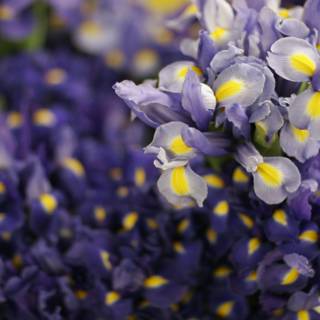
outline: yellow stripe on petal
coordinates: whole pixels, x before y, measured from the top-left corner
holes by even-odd
[[[281,284],[284,285],[290,285],[294,283],[298,278],[299,277],[299,273],[297,269],[293,267],[286,273],[282,280]]]
[[[224,216],[228,214],[229,212],[229,205],[227,201],[219,201],[215,207],[214,206],[213,213],[219,216]]]
[[[218,240],[217,239],[218,236],[216,231],[212,229],[208,229],[206,233],[206,236],[209,242],[212,243],[214,243]]]
[[[261,178],[264,183],[269,187],[274,188],[280,187],[283,181],[283,173],[279,169],[272,165],[268,163],[260,163],[257,168],[257,172]]]
[[[317,92],[313,94],[309,101],[307,105],[306,112],[308,116],[312,119],[318,119],[320,116],[320,92]]]
[[[303,241],[310,242],[314,243],[315,242],[318,240],[318,233],[316,231],[312,230],[307,230],[300,234],[299,239]]]
[[[297,53],[290,56],[290,63],[293,69],[298,72],[310,77],[311,76],[315,73],[316,69],[316,63],[307,55],[303,53]]]
[[[232,270],[232,269],[226,266],[222,266],[217,268],[213,271],[213,276],[219,278],[225,278],[229,276],[231,274]]]
[[[104,266],[107,270],[111,270],[112,269],[112,265],[110,261],[110,255],[107,251],[103,250],[100,253],[100,255],[102,262]]]
[[[184,5],[188,4],[188,0],[140,0],[141,4],[146,8],[154,13],[159,14],[171,14],[178,10]]]
[[[57,201],[54,196],[48,193],[44,193],[40,195],[39,200],[41,204],[41,205],[46,212],[48,214],[52,214],[56,209],[58,205]]]
[[[226,35],[227,31],[225,28],[220,27],[216,27],[213,32],[211,32],[210,36],[214,41],[218,42],[222,40],[225,35]]]
[[[249,216],[243,213],[241,213],[240,212],[239,217],[243,223],[247,228],[252,229],[254,225],[254,223],[253,219]]]
[[[260,243],[261,243],[259,239],[257,238],[253,238],[249,240],[248,245],[248,254],[251,255],[255,253],[260,247]]]
[[[146,174],[144,169],[140,167],[136,169],[134,175],[134,179],[135,183],[138,187],[142,187],[145,183],[146,179]]]
[[[63,166],[67,168],[72,171],[72,172],[78,176],[83,176],[85,172],[84,168],[80,161],[74,158],[65,158],[63,161]]]
[[[303,130],[296,128],[292,126],[291,125],[291,130],[295,139],[296,140],[301,143],[303,143],[309,138],[310,134],[308,130]]]
[[[219,189],[224,187],[225,185],[224,180],[219,177],[219,176],[212,174],[208,174],[203,177],[209,186],[215,188]]]
[[[190,220],[188,219],[184,219],[178,224],[177,229],[178,233],[182,234],[183,233],[187,230],[190,225]]]
[[[186,167],[179,167],[172,169],[171,178],[171,188],[175,194],[179,195],[180,196],[185,196],[189,194],[190,190],[189,183],[186,175],[185,168]]]
[[[50,126],[54,125],[56,121],[56,117],[54,113],[51,111],[47,109],[43,108],[36,111],[33,115],[33,122],[38,125],[43,126]]]
[[[184,67],[182,67],[178,72],[178,78],[186,79],[185,78],[186,76],[190,69],[191,70],[193,71],[197,74],[195,75],[201,76],[203,74],[200,68],[199,68],[195,66],[190,66],[192,67],[186,66]]]
[[[285,8],[281,8],[278,12],[278,16],[282,18],[282,19],[286,19],[290,17],[290,12],[289,10]]]
[[[252,271],[245,279],[247,281],[251,282],[255,282],[257,279],[257,273],[256,271]]]
[[[182,155],[191,152],[193,149],[186,144],[182,138],[181,135],[179,135],[172,139],[172,140],[170,144],[170,151],[177,155]]]
[[[301,310],[297,312],[297,320],[310,320],[310,316],[308,311],[306,310]]]
[[[124,218],[122,222],[124,229],[128,231],[132,230],[136,224],[138,220],[138,213],[136,212],[129,212]]]
[[[158,275],[154,275],[154,276],[149,277],[144,280],[144,286],[148,288],[157,288],[162,286],[168,283],[168,280],[163,277]]]
[[[216,310],[216,314],[221,317],[224,318],[228,317],[231,313],[233,309],[234,305],[234,303],[233,301],[229,301],[220,305]]]
[[[234,170],[232,178],[234,182],[239,183],[247,183],[249,180],[249,178],[247,174],[245,174],[243,170],[239,167],[238,167]]]
[[[118,301],[120,300],[120,296],[119,293],[115,292],[116,291],[112,291],[108,293],[107,293],[105,297],[105,303],[108,305],[112,305]]]
[[[228,99],[237,95],[243,90],[244,86],[244,85],[243,81],[235,79],[232,79],[220,85],[217,89],[215,93],[216,98],[218,102],[222,102],[227,99]]]
[[[278,209],[279,210],[275,210],[273,214],[273,220],[279,224],[284,225],[282,226],[287,226],[287,218],[286,214],[284,210]]]

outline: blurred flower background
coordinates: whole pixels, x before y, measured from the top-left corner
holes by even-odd
[[[319,222],[320,206],[318,183],[320,179],[319,65],[320,1],[232,0],[0,0],[0,319],[89,320],[279,319],[306,320],[320,319],[319,280]]]

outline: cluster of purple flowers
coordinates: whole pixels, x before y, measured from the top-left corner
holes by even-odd
[[[206,238],[202,257],[211,255],[210,245],[215,249],[209,262],[200,261],[201,268],[211,269],[211,279],[206,279],[205,297],[209,303],[206,311],[185,316],[203,319],[209,315],[215,319],[295,319],[299,320],[320,319],[318,223],[319,206],[320,124],[320,49],[320,0],[309,0],[304,4],[291,1],[199,0],[193,2],[178,16],[169,23],[173,28],[184,29],[196,18],[201,26],[198,39],[186,39],[181,42],[181,51],[190,58],[170,63],[160,71],[157,79],[144,82],[138,85],[128,80],[115,84],[114,89],[137,117],[156,130],[152,141],[144,150],[155,157],[154,164],[161,172],[157,185],[161,195],[180,212],[190,211],[192,220],[199,214],[207,221],[207,229],[200,232]],[[197,222],[190,225],[196,228]]]

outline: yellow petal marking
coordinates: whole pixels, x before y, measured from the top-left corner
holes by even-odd
[[[136,169],[134,174],[134,178],[136,186],[141,187],[145,184],[146,178],[146,174],[144,169],[140,167]]]
[[[0,193],[4,193],[6,191],[6,187],[4,183],[0,181]]]
[[[312,119],[318,119],[320,116],[320,92],[315,92],[317,93],[314,93],[307,104],[306,112],[308,116]]]
[[[23,120],[22,116],[20,112],[19,112],[14,111],[9,113],[7,119],[7,123],[10,128],[16,128],[22,125]]]
[[[312,230],[307,230],[300,234],[299,239],[305,241],[314,243],[315,242],[318,240],[318,233],[316,231]]]
[[[243,81],[235,79],[231,79],[220,85],[217,89],[215,93],[216,98],[218,102],[221,102],[237,95],[243,90],[244,86],[244,85]]]
[[[11,20],[14,16],[15,14],[13,10],[10,6],[6,5],[0,5],[0,20],[6,21]]]
[[[254,223],[253,219],[249,216],[243,213],[241,213],[240,212],[239,217],[243,223],[247,228],[252,229],[254,225]]]
[[[188,219],[184,219],[178,224],[177,229],[178,233],[182,234],[183,233],[187,230],[190,225],[190,220]]]
[[[310,320],[310,316],[308,311],[306,310],[301,310],[297,312],[297,320]]]
[[[66,76],[66,71],[61,68],[53,68],[49,70],[48,70],[46,74],[45,75],[45,82],[51,85],[56,85],[60,84],[65,80]]]
[[[100,253],[100,255],[102,262],[104,266],[107,270],[111,270],[112,269],[112,265],[110,261],[110,255],[107,251],[103,250]]]
[[[186,175],[185,168],[186,167],[179,167],[172,169],[171,176],[171,188],[175,194],[179,195],[180,196],[185,196],[189,194],[190,190],[189,183]]]
[[[195,75],[201,76],[203,74],[201,70],[201,69],[196,66],[190,66],[192,67],[186,66],[184,67],[182,67],[178,72],[178,78],[185,79],[186,76],[190,69],[191,70],[193,71],[197,74]]]
[[[99,207],[95,207],[94,212],[95,219],[99,222],[104,222],[106,218],[107,212],[106,214],[106,210],[102,207],[98,206]]]
[[[106,65],[114,69],[118,69],[122,67],[125,61],[125,54],[119,49],[113,49],[106,53],[106,54],[104,58]]]
[[[248,251],[249,255],[252,255],[253,254],[259,249],[261,241],[257,238],[253,238],[249,240],[248,245]]]
[[[291,126],[291,130],[295,139],[299,142],[302,143],[307,142],[305,141],[309,138],[310,134],[308,130],[302,130],[295,127]]]
[[[181,242],[176,241],[176,242],[173,243],[173,245],[174,251],[181,254],[185,252],[185,249]]]
[[[218,176],[213,174],[208,174],[203,177],[207,183],[208,185],[208,186],[219,189],[224,187],[225,185],[224,180]]]
[[[264,183],[269,187],[274,188],[280,187],[283,181],[283,174],[279,169],[272,165],[268,163],[260,163],[257,168],[257,172],[261,178]]]
[[[80,161],[74,158],[65,158],[63,161],[63,166],[67,168],[72,171],[75,175],[79,176],[83,176],[85,172],[84,168]]]
[[[144,280],[144,286],[147,288],[157,288],[162,286],[168,283],[168,280],[161,276],[157,275],[154,275],[149,277]]]
[[[226,266],[223,266],[216,268],[213,272],[214,277],[220,278],[224,278],[230,275],[232,271],[232,269]]]
[[[107,293],[105,297],[105,303],[108,305],[112,305],[118,301],[120,300],[120,295],[116,291],[112,291],[108,293]]]
[[[249,274],[245,279],[247,280],[245,281],[254,282],[257,280],[257,272],[255,271],[251,271],[253,272],[249,273]]]
[[[290,285],[295,282],[298,278],[299,277],[299,273],[297,269],[293,267],[286,273],[282,280],[281,284],[284,285]]]
[[[82,290],[77,290],[76,292],[75,290],[75,295],[77,299],[82,300],[83,300],[87,297],[88,293],[86,291]]]
[[[282,8],[278,11],[278,16],[282,18],[282,19],[286,19],[290,17],[290,11],[288,9]]]
[[[51,111],[47,109],[43,108],[39,109],[33,114],[33,122],[38,125],[43,126],[50,126],[55,124],[56,120],[55,114]]]
[[[153,12],[156,14],[165,14],[163,15],[171,14],[183,7],[182,6],[187,4],[189,2],[186,0],[140,0],[140,1],[144,7]]]
[[[284,225],[282,226],[287,226],[287,217],[285,211],[280,209],[278,209],[274,211],[273,216],[274,221],[275,221],[279,224]]]
[[[217,233],[216,231],[212,229],[208,229],[206,233],[207,238],[210,243],[215,243],[217,240]]]
[[[181,135],[179,135],[172,139],[169,147],[170,151],[177,155],[181,155],[186,154],[192,151],[193,149],[186,144],[182,138]]]
[[[137,212],[129,212],[124,218],[122,222],[124,229],[128,231],[132,230],[136,224],[138,220],[138,216],[139,217]]]
[[[225,28],[220,27],[216,27],[214,30],[214,31],[211,32],[210,36],[214,41],[218,42],[222,40],[225,35],[226,35],[227,31]]]
[[[297,53],[290,56],[290,63],[293,69],[298,72],[310,77],[311,76],[315,73],[316,69],[316,63],[307,55],[303,53]]]
[[[233,309],[234,305],[234,303],[233,301],[229,301],[220,305],[216,310],[216,314],[221,317],[224,318],[228,317],[231,313]]]
[[[57,202],[54,196],[48,193],[44,193],[40,195],[39,200],[41,204],[41,205],[46,212],[46,213],[51,214],[56,210],[57,206]]]
[[[229,205],[227,201],[219,201],[215,207],[214,206],[213,213],[219,216],[224,216],[228,214],[229,212]]]
[[[238,167],[234,170],[232,178],[234,182],[239,183],[247,183],[249,180],[249,178],[247,174],[245,174],[243,170],[239,167]]]

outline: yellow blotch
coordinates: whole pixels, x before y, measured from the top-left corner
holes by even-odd
[[[129,192],[129,189],[127,187],[123,186],[119,187],[117,190],[117,194],[120,198],[124,198],[128,196]]]
[[[216,91],[215,94],[216,98],[218,102],[221,102],[237,95],[244,89],[244,85],[243,81],[235,79],[230,79],[232,80],[227,81],[219,86]]]
[[[253,219],[249,216],[243,213],[241,213],[240,212],[239,217],[243,223],[247,228],[252,229],[254,225],[254,223]]]
[[[257,273],[256,271],[252,271],[245,279],[247,280],[245,281],[255,282],[257,279]]]
[[[0,193],[4,193],[6,191],[6,187],[4,183],[0,181]]]
[[[104,266],[107,270],[111,270],[112,269],[112,265],[110,261],[110,255],[107,251],[103,250],[100,253],[100,255],[102,262]]]
[[[173,243],[173,245],[174,251],[181,254],[185,252],[185,249],[181,242],[177,242],[179,241]]]
[[[190,220],[188,219],[184,219],[178,224],[177,229],[178,233],[182,234],[183,233],[187,230],[190,225]]]
[[[249,180],[249,178],[247,174],[239,167],[237,167],[233,172],[232,178],[234,182],[239,183],[247,183]]]
[[[146,221],[148,227],[153,230],[156,230],[159,226],[156,220],[151,218],[148,218]]]
[[[137,222],[139,217],[137,212],[129,212],[124,218],[122,222],[122,224],[125,230],[128,231],[132,230],[135,226]]]
[[[216,42],[220,42],[226,34],[227,32],[228,31],[224,28],[220,27],[216,27],[212,33],[211,31],[210,37]]]
[[[282,18],[282,19],[286,19],[290,17],[290,12],[289,10],[285,8],[281,8],[278,12],[278,16]]]
[[[185,9],[184,13],[187,15],[194,15],[198,13],[199,11],[197,5],[193,4],[191,4]]]
[[[209,242],[212,243],[214,243],[218,240],[217,239],[218,236],[216,231],[212,229],[208,229],[206,233],[206,236]]]
[[[226,216],[229,212],[229,205],[227,201],[224,200],[217,203],[213,210],[213,213],[219,216]]]
[[[181,135],[179,135],[172,139],[169,147],[172,152],[177,155],[182,155],[191,152],[193,149],[186,144],[182,138]]]
[[[295,282],[298,278],[299,277],[299,273],[297,269],[293,267],[286,273],[282,280],[281,284],[284,285],[290,285]]]
[[[7,119],[7,123],[10,128],[16,128],[21,126],[23,121],[23,119],[21,113],[19,112],[14,111],[9,113]]]
[[[144,169],[140,167],[136,169],[134,175],[134,179],[136,186],[141,187],[145,184],[146,178],[146,174]]]
[[[279,224],[284,225],[282,226],[287,226],[287,216],[284,210],[278,209],[274,211],[273,216],[273,220],[277,222]]]
[[[123,52],[119,49],[112,49],[114,50],[110,50],[105,56],[104,60],[107,65],[112,68],[117,69],[121,68],[124,64],[125,60],[125,56]]]
[[[110,176],[113,180],[118,181],[122,179],[123,173],[122,169],[115,167],[117,168],[112,168],[110,171]]]
[[[84,167],[83,166],[80,161],[74,158],[65,158],[63,161],[63,166],[70,170],[75,174],[82,177],[85,173]]]
[[[161,28],[161,27],[154,30],[154,39],[157,43],[165,45],[166,44],[170,44],[174,39],[174,34],[169,30],[165,28]]]
[[[303,53],[297,53],[290,56],[290,63],[293,69],[305,75],[310,77],[311,76],[315,73],[316,69],[316,63],[307,55]]]
[[[88,293],[86,291],[82,290],[77,290],[76,292],[75,290],[75,295],[77,299],[82,300],[83,300],[87,297]]]
[[[13,266],[17,269],[21,268],[23,264],[23,260],[21,255],[17,254],[13,256],[12,261]]]
[[[66,78],[66,71],[61,68],[54,68],[49,70],[48,70],[46,74],[45,75],[45,82],[51,85],[58,85],[62,83]]]
[[[168,283],[168,280],[161,276],[157,275],[154,275],[149,277],[144,280],[144,286],[147,288],[157,288],[162,286]]]
[[[2,4],[4,5],[0,5],[0,20],[6,21],[11,20],[14,16],[15,14],[12,8],[9,6]]]
[[[104,222],[106,218],[107,212],[106,214],[106,210],[103,207],[99,206],[94,208],[94,215],[95,219],[99,222]]]
[[[248,245],[248,251],[249,255],[252,255],[253,254],[259,249],[261,241],[257,238],[253,238],[249,240]]]
[[[192,67],[184,66],[186,67],[182,67],[178,72],[178,78],[180,78],[184,79],[189,71],[190,70],[194,71],[198,76],[201,76],[203,74],[200,68],[199,68],[195,66],[190,66]]]
[[[294,137],[298,142],[303,143],[309,138],[310,134],[308,130],[302,130],[295,127],[291,126],[291,130],[294,136]]]
[[[299,238],[300,240],[314,243],[315,242],[318,240],[318,233],[316,231],[312,230],[307,230],[300,234]]]
[[[46,212],[48,214],[52,214],[56,209],[58,205],[56,198],[52,195],[48,193],[44,193],[40,195],[39,200],[41,204],[41,205]]]
[[[257,168],[257,172],[261,178],[264,183],[269,187],[274,188],[280,187],[283,181],[283,174],[279,169],[272,165],[267,163],[260,163]]]
[[[113,305],[115,303],[120,300],[120,295],[116,291],[112,291],[108,293],[105,296],[105,304],[109,305]]]
[[[165,14],[163,15],[171,14],[178,10],[188,3],[188,0],[140,0],[143,6],[154,13],[159,14]]]
[[[317,50],[320,51],[320,44],[319,42],[316,46]]]
[[[310,116],[311,119],[318,119],[320,116],[320,92],[315,92],[312,96],[307,104],[306,112],[308,116]]]
[[[227,277],[231,274],[232,270],[232,269],[226,266],[223,266],[219,267],[213,271],[213,273],[214,277],[221,278],[223,278]]]
[[[306,310],[301,310],[297,312],[297,320],[310,320],[310,316],[308,311]]]
[[[279,309],[275,309],[272,313],[273,315],[278,317],[283,315],[284,313],[284,309],[282,308],[277,308]]]
[[[83,22],[80,26],[80,30],[79,28],[80,33],[84,34],[88,36],[92,36],[93,37],[102,34],[104,31],[99,24],[94,21],[91,21],[90,20]]]
[[[138,70],[143,70],[151,68],[155,66],[159,63],[159,55],[154,50],[150,49],[142,49],[136,53],[133,59],[135,65]]]
[[[218,176],[213,174],[208,174],[203,177],[209,186],[215,188],[220,189],[224,187],[225,185],[224,180]]]
[[[228,317],[231,313],[233,309],[234,305],[234,303],[233,301],[229,301],[220,305],[216,310],[216,314],[221,317],[224,318]]]
[[[185,196],[189,194],[190,190],[189,184],[185,170],[185,167],[178,167],[173,169],[172,168],[171,177],[171,188],[175,194],[176,194],[180,196]]]
[[[51,126],[55,124],[56,120],[55,114],[51,111],[47,109],[43,108],[42,109],[38,109],[33,115],[33,122],[38,125],[43,126]]]

